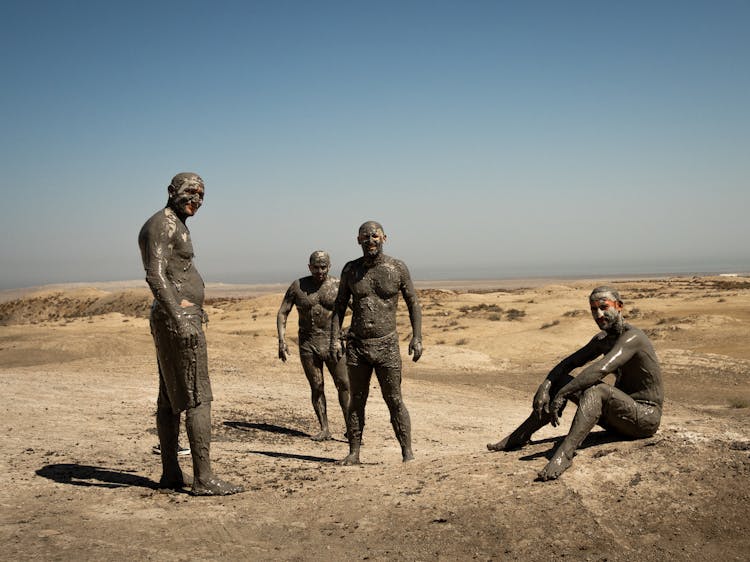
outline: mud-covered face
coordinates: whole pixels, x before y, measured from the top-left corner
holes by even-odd
[[[170,206],[179,214],[186,216],[193,216],[202,205],[205,191],[202,181],[196,177],[184,181],[178,186],[170,185],[169,189],[170,201]]]
[[[380,255],[382,252],[383,245],[386,239],[386,236],[380,227],[371,223],[367,223],[360,228],[357,240],[358,244],[362,247],[363,255],[368,258],[374,258]]]
[[[619,322],[621,318],[622,305],[617,301],[602,298],[589,301],[593,318],[601,330],[608,330],[616,326]]]
[[[323,282],[326,279],[330,269],[330,262],[327,258],[323,257],[316,257],[309,263],[308,267],[311,274],[314,279],[319,282]]]

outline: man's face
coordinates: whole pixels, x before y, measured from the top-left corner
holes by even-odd
[[[364,257],[372,258],[376,257],[382,253],[382,248],[386,238],[386,236],[381,229],[374,225],[366,224],[359,231],[357,239],[358,243],[361,245]]]
[[[617,325],[621,315],[622,306],[618,301],[602,298],[590,301],[590,306],[593,317],[600,329],[607,330]]]
[[[193,216],[202,204],[205,190],[203,185],[198,179],[190,179],[181,183],[180,187],[170,187],[170,198],[174,209],[179,213],[189,216]]]
[[[309,263],[308,267],[311,274],[314,279],[319,282],[323,282],[327,277],[330,267],[330,262],[325,258],[316,258]]]

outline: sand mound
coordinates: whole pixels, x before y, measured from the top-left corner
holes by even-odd
[[[0,304],[0,325],[28,324],[65,319],[96,316],[115,312],[132,317],[147,317],[152,299],[147,289],[135,289],[111,293],[94,289],[82,289],[77,291],[59,292],[41,292]]]

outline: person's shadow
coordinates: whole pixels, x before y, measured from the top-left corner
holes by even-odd
[[[282,426],[260,422],[232,421],[224,421],[223,425],[232,429],[245,432],[254,432],[258,431],[295,437],[304,437],[309,438],[310,434],[304,432],[299,430]],[[248,453],[261,455],[276,458],[293,459],[311,462],[328,463],[336,463],[337,459],[300,454],[271,451],[251,450]]]
[[[151,489],[157,489],[159,484],[149,479],[127,471],[118,471],[107,468],[78,464],[63,463],[47,465],[37,470],[36,474],[59,483],[90,487],[116,488],[133,487],[141,487]]]
[[[579,450],[611,443],[630,441],[628,438],[606,430],[601,430],[597,431],[592,431],[578,448]],[[524,461],[529,461],[544,457],[550,460],[560,443],[564,440],[565,436],[561,436],[531,441],[528,445],[537,445],[547,443],[554,443],[550,449],[522,456],[518,459]]]
[[[261,431],[269,433],[281,434],[296,437],[310,437],[310,435],[302,431],[286,427],[272,424],[255,422],[235,421],[224,421],[222,425],[236,430],[248,432],[254,431]]]

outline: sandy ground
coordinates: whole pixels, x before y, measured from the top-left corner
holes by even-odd
[[[586,310],[586,297],[596,281],[568,282],[512,289],[508,285],[422,288],[425,354],[418,364],[405,359],[403,392],[411,414],[416,461],[403,464],[379,391],[373,387],[368,406],[361,467],[342,467],[335,463],[347,453],[343,421],[330,377],[327,381],[329,416],[336,440],[316,444],[308,438],[317,428],[293,337],[291,360],[284,365],[276,357],[275,315],[284,290],[216,291],[207,308],[212,317],[207,333],[214,391],[212,456],[217,474],[245,484],[247,493],[223,498],[200,498],[156,491],[160,460],[152,453],[157,374],[147,319],[148,296],[144,288],[58,287],[0,303],[0,378],[5,395],[0,426],[0,539],[5,560],[158,560],[259,560],[748,560],[750,525],[750,278],[676,278],[618,281],[630,320],[651,335],[663,364],[667,397],[662,427],[652,439],[621,442],[596,429],[559,482],[533,482],[567,427],[544,429],[526,449],[509,453],[487,453],[485,443],[501,438],[527,415],[534,389],[554,363],[587,341],[597,329]],[[401,338],[409,339],[408,319],[401,303]],[[570,423],[572,405],[562,419]],[[181,462],[190,474],[189,456]],[[290,335],[297,320],[292,312]]]

